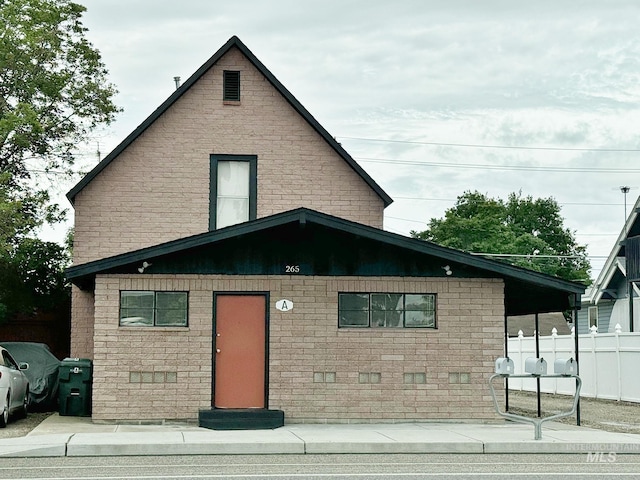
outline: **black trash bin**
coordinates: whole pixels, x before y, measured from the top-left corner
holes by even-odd
[[[92,362],[90,359],[78,358],[66,358],[60,363],[59,374],[59,414],[62,416],[91,416],[92,369]]]

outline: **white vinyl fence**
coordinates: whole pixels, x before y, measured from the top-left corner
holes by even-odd
[[[583,382],[581,396],[636,402],[640,402],[640,333],[623,333],[617,324],[615,333],[599,334],[594,326],[590,334],[579,335],[579,374]],[[549,374],[553,374],[553,366],[556,358],[575,358],[574,349],[574,334],[558,336],[554,329],[552,336],[539,336],[540,356],[547,361]],[[519,337],[508,339],[508,357],[513,360],[516,374],[524,373],[524,363],[526,358],[536,356],[535,337],[523,337],[521,331]],[[541,392],[573,395],[575,391],[575,379],[547,379],[541,378]],[[515,379],[509,379],[509,389],[515,390],[536,391],[536,379]]]

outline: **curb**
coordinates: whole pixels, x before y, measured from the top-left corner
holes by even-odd
[[[316,425],[294,424],[272,430],[241,430],[217,431],[185,426],[114,426],[106,427],[79,421],[70,432],[69,423],[62,425],[50,425],[36,434],[15,438],[0,439],[0,457],[46,457],[212,455],[393,454],[590,454],[594,453],[640,454],[640,435],[608,432],[586,428],[549,425],[542,440],[534,440],[531,427],[518,424],[483,425],[465,424],[387,424],[365,425]]]

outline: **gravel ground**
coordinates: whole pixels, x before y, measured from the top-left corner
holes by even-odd
[[[34,413],[29,413],[26,418],[21,419],[11,418],[8,425],[4,428],[0,428],[0,438],[8,438],[25,436],[41,423],[45,419],[54,412],[36,412]]]
[[[631,402],[596,399],[583,397],[580,400],[581,424],[583,426],[614,432],[640,434],[640,404]],[[510,391],[509,396],[510,413],[522,414],[533,416],[537,415],[537,401],[535,392]],[[541,408],[543,417],[570,410],[573,402],[573,397],[562,395],[543,394],[541,396]],[[556,420],[560,422],[576,425],[576,415]]]
[[[629,402],[604,400],[582,397],[581,402],[581,425],[613,432],[632,433],[640,434],[640,404]],[[0,438],[7,438],[25,436],[53,412],[29,413],[26,419],[12,419],[6,428],[0,429]],[[536,415],[537,411],[536,393],[515,391],[509,391],[510,412],[532,416]],[[561,395],[543,394],[541,395],[542,415],[546,416],[571,409],[572,397]],[[575,416],[557,420],[564,423],[575,425],[576,421]],[[505,403],[501,401],[502,409]]]

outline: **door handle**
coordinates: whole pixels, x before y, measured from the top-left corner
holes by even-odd
[[[216,353],[221,353],[221,351],[218,347],[216,350]]]

